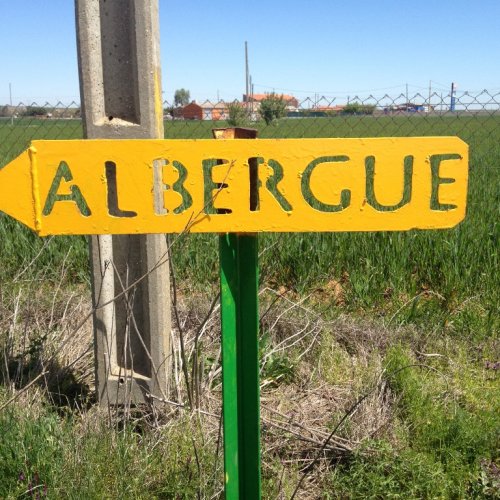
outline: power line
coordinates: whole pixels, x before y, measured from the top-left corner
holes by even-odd
[[[442,90],[449,90],[449,84],[443,84],[439,82],[431,80],[431,83],[435,86],[442,87]]]
[[[343,90],[335,91],[313,90],[293,89],[267,85],[255,83],[254,85],[261,88],[265,88],[275,90],[299,93],[307,93],[312,94],[316,93],[336,95],[350,93],[360,93],[373,92],[387,90],[392,90],[392,89],[405,87],[405,84],[398,85],[389,87],[377,88],[361,90]]]

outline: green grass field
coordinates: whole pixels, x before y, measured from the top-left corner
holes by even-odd
[[[427,322],[429,316],[458,335],[474,331],[476,335],[489,335],[498,325],[495,313],[498,303],[498,224],[500,187],[500,116],[474,117],[369,117],[286,119],[276,126],[258,125],[260,137],[349,137],[425,135],[458,135],[470,145],[470,179],[467,218],[455,229],[443,231],[412,231],[407,233],[279,234],[262,236],[260,242],[262,254],[261,265],[263,280],[306,293],[333,280],[345,280],[345,307],[350,311],[381,315],[391,315],[410,299],[427,290],[437,293],[432,300],[416,300],[398,313],[395,322]],[[194,235],[177,242],[182,249],[174,254],[174,264],[179,277],[196,287],[214,284],[217,279],[217,241],[214,235]],[[11,128],[5,122],[0,125],[0,155],[4,163],[25,148],[30,138],[76,138],[81,136],[81,122],[71,120],[31,120]],[[44,242],[17,224],[3,218],[0,227],[2,266],[0,278],[6,280],[37,254]],[[55,238],[50,244],[51,251],[41,255],[41,268],[50,273],[65,256],[68,248],[72,249],[68,259],[69,275],[84,281],[88,273],[84,238]],[[165,123],[166,136],[174,138],[210,138],[212,127],[225,126],[223,122],[176,121]]]
[[[383,390],[340,430],[343,437],[360,445],[346,457],[329,456],[310,473],[302,498],[497,498],[500,493],[500,389],[497,364],[500,360],[499,315],[500,116],[459,116],[433,117],[348,117],[289,119],[272,126],[257,125],[260,137],[349,137],[458,135],[470,145],[470,180],[466,221],[451,230],[383,233],[273,234],[260,236],[261,287],[279,291],[294,303],[301,301],[322,320],[320,332],[309,350],[301,344],[266,358],[284,338],[310,323],[293,313],[286,324],[262,321],[262,377],[269,384],[263,390],[264,402],[291,412],[293,395],[335,394],[329,411],[314,399],[326,430],[331,430],[352,402],[383,379]],[[217,428],[206,427],[184,413],[160,428],[128,423],[121,432],[99,420],[92,408],[73,410],[53,403],[53,395],[47,387],[38,390],[39,401],[24,395],[0,412],[0,498],[17,498],[26,492],[38,473],[40,489],[47,488],[49,497],[83,497],[166,498],[217,497],[221,482],[220,458],[216,458]],[[29,361],[61,333],[57,321],[40,320],[45,310],[65,318],[64,306],[51,300],[61,288],[67,294],[89,294],[88,259],[85,238],[64,236],[43,241],[15,222],[0,214],[0,348]],[[190,235],[177,239],[173,249],[173,265],[180,290],[187,303],[209,303],[218,284],[217,236],[213,235]],[[276,435],[264,427],[264,498],[289,498],[312,452],[298,447],[290,434]],[[81,138],[80,121],[25,120],[13,126],[0,121],[0,167],[17,155],[32,138]],[[165,136],[172,138],[210,138],[212,128],[226,123],[165,121]],[[9,367],[1,366],[0,375],[0,407],[16,392],[5,380]],[[36,334],[27,335],[28,325],[36,321]],[[34,298],[21,292],[28,282]],[[194,458],[193,440],[202,451]],[[214,353],[207,347],[207,364]],[[195,437],[191,439],[185,428],[191,429]],[[116,479],[123,470],[127,479]],[[372,424],[376,414],[382,423]]]

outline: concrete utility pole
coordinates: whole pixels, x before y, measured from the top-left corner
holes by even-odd
[[[452,82],[451,86],[450,97],[450,111],[453,112],[455,111],[455,104],[456,100],[455,96],[456,86],[454,82]]]
[[[13,126],[14,122],[14,113],[12,101],[12,86],[10,82],[9,85],[9,97],[10,105],[11,111],[10,109],[11,115],[11,126]]]
[[[91,238],[90,247],[92,261],[96,382],[99,401],[103,404],[135,404],[149,401],[147,393],[162,397],[167,393],[171,346],[170,295],[166,240],[164,236],[100,236]],[[163,118],[160,65],[158,0],[75,0],[81,100],[85,137],[95,139],[163,138]],[[102,165],[112,192],[117,190],[120,182],[120,165]],[[126,207],[115,207],[123,217],[127,214]]]
[[[245,42],[245,80],[246,78],[245,87],[246,97],[245,99],[248,103],[249,99],[249,73],[248,52],[248,45],[246,41]]]

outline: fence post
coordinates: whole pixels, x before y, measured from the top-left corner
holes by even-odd
[[[153,236],[124,235],[90,237],[90,248],[93,280],[94,332],[97,394],[101,404],[135,404],[149,401],[147,393],[162,397],[168,390],[171,324],[170,319],[170,295],[166,240],[164,235]],[[97,139],[163,138],[163,119],[160,65],[158,0],[127,0],[121,1],[91,0],[75,0],[81,103],[85,138]],[[138,286],[130,286],[139,280]]]
[[[259,360],[258,263],[258,234],[241,234],[229,233],[219,236],[220,281],[221,285],[222,358],[225,497],[228,500],[261,499],[260,437],[260,399]],[[224,129],[213,129],[215,139],[256,139],[258,130],[237,127]],[[257,202],[255,191],[258,185],[258,165],[255,158],[249,158],[250,194],[250,207],[255,210]]]

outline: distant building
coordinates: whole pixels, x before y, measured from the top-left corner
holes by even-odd
[[[22,105],[13,106],[9,105],[0,106],[0,116],[5,117],[24,117],[22,116],[30,117],[45,118],[52,119],[50,118],[64,119],[81,118],[81,112],[79,107],[64,107],[48,108],[43,106],[33,105],[30,106]]]
[[[208,101],[200,104],[193,100],[192,102],[183,107],[174,110],[174,117],[189,120],[226,120],[228,117],[228,104],[222,101],[214,104]]]
[[[80,108],[70,107],[65,108],[55,108],[51,109],[47,116],[51,118],[63,118],[67,119],[76,118],[81,118],[81,112]]]
[[[246,109],[249,117],[250,121],[258,121],[259,118],[260,102],[256,101],[252,101],[250,102],[243,102],[239,103],[242,107]]]
[[[401,104],[397,105],[394,105],[384,108],[384,114],[391,113],[419,113],[433,111],[433,106],[429,107],[428,105],[421,104],[417,104],[410,102]]]
[[[0,107],[0,116],[7,117],[11,117],[21,115],[25,113],[27,109],[26,106],[22,105],[15,106],[9,105],[5,105]]]
[[[287,108],[291,108],[296,109],[299,107],[298,99],[291,95],[281,94],[273,94],[282,98],[287,104]],[[259,102],[259,103],[263,100],[267,98],[272,94],[266,93],[268,94],[253,94],[249,95],[243,94],[243,102]]]
[[[287,116],[290,118],[314,118],[329,117],[343,113],[345,106],[341,105],[328,106],[314,106],[310,108],[305,108],[292,110],[288,110]]]
[[[312,111],[322,112],[326,114],[326,115],[331,114],[341,113],[344,109],[344,105],[336,105],[334,106],[316,106],[312,108],[311,107]]]

